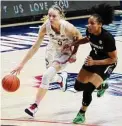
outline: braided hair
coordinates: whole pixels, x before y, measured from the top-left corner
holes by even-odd
[[[98,22],[104,24],[102,25],[107,25],[111,23],[112,23],[114,15],[114,9],[109,5],[104,3],[99,5],[94,6],[91,8],[92,16],[96,17]]]

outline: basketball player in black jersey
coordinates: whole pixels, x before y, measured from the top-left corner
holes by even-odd
[[[115,40],[111,33],[110,33],[107,31],[101,26],[106,25],[107,25],[110,23],[112,23],[113,16],[114,14],[113,9],[110,5],[104,4],[100,4],[100,5],[93,7],[92,6],[92,10],[93,14],[89,17],[88,22],[88,27],[86,31],[86,37],[83,39],[79,41],[75,42],[71,45],[69,46],[77,46],[81,44],[87,43],[89,42],[91,46],[91,51],[79,73],[77,78],[75,84],[74,88],[78,91],[83,91],[83,95],[82,106],[79,111],[76,117],[73,121],[73,123],[83,123],[85,120],[85,113],[92,100],[92,94],[95,89],[99,87],[100,88],[102,88],[101,84],[108,78],[116,66],[117,58],[117,53],[116,49]],[[98,97],[99,95],[99,90],[98,92]]]

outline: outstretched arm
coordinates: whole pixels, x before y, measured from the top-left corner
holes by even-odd
[[[44,26],[42,26],[39,32],[38,37],[36,41],[32,47],[30,49],[27,54],[24,58],[21,63],[22,64],[24,65],[28,60],[32,58],[35,53],[36,53],[39,48],[41,43],[42,43],[44,36],[46,32],[45,33],[46,29],[45,30]]]
[[[38,37],[36,41],[32,47],[30,48],[28,52],[20,63],[11,73],[15,74],[13,73],[19,74],[21,70],[24,66],[27,61],[32,58],[35,53],[36,53],[39,48],[41,43],[42,43],[44,36],[46,32],[46,29],[44,23],[39,31],[38,36]]]
[[[73,42],[71,45],[72,46],[76,46],[76,47],[80,45],[81,44],[85,44],[89,42],[89,38],[87,37],[83,37],[85,38],[82,38]]]
[[[74,50],[73,55],[75,51],[76,52],[77,52],[78,46],[81,44],[85,44],[89,42],[89,38],[87,37],[85,37],[83,38],[81,33],[80,32],[77,28],[70,24],[69,27],[67,25],[67,30],[70,34],[71,32],[71,35],[75,38],[73,43],[72,43],[69,45],[65,45],[64,48],[65,49],[69,48],[73,46],[74,46]]]
[[[76,54],[78,49],[79,45],[78,46],[74,46],[74,48],[72,52],[72,55]]]
[[[46,33],[46,29],[44,23],[39,31],[37,39],[33,46],[31,47],[27,54],[24,58],[21,63],[22,64],[24,65],[28,60],[32,58],[35,53],[36,53],[39,48],[41,43],[42,43],[44,36]]]

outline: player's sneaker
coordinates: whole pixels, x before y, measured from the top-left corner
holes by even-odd
[[[60,75],[62,79],[62,81],[63,82],[59,83],[61,87],[62,91],[64,91],[64,93],[67,89],[67,83],[68,73],[65,71],[63,71]]]
[[[106,89],[108,89],[108,84],[106,83],[102,83],[101,87],[97,92],[97,97],[100,97],[104,95]]]
[[[73,123],[78,124],[84,123],[85,121],[85,115],[86,114],[82,113],[79,112],[73,121]]]
[[[29,115],[33,117],[34,117],[35,113],[36,113],[38,108],[36,103],[33,104],[32,103],[30,107],[25,109],[25,112]]]

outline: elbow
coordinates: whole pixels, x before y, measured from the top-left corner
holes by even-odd
[[[114,57],[114,62],[116,63],[118,59],[117,56],[115,59]]]

